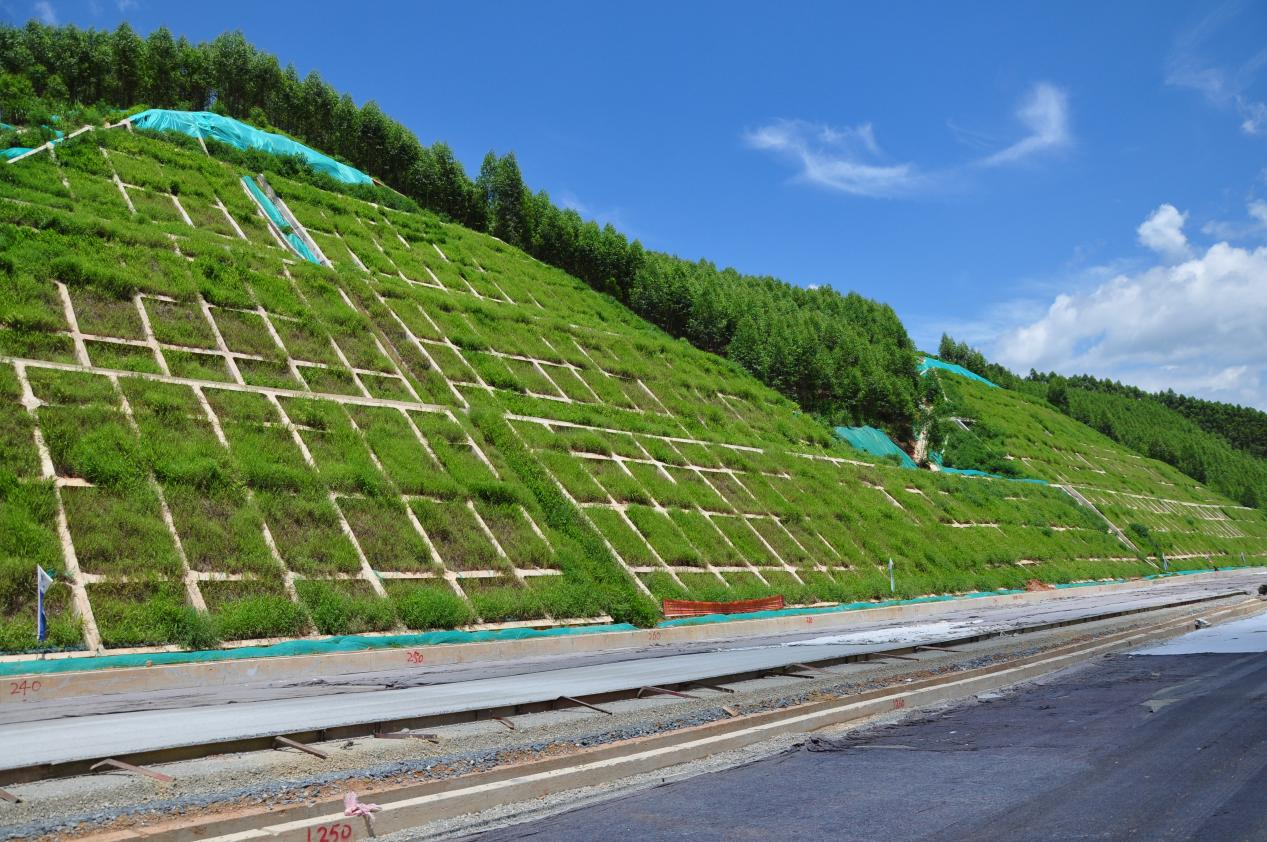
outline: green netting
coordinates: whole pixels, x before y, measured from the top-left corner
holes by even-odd
[[[449,644],[542,638],[634,630],[635,626],[628,624],[602,625],[542,629],[511,629],[479,632],[443,631],[376,637],[349,635],[316,640],[293,640],[265,646],[184,652],[114,655],[34,661],[14,661],[0,664],[0,675],[44,674],[153,665],[212,662],[267,657],[325,654],[387,648],[405,648]]]
[[[320,265],[320,261],[304,241],[292,228],[275,205],[250,176],[243,176],[242,180],[248,190],[258,201],[271,221],[281,230],[285,238],[300,255],[312,263]]]
[[[919,372],[922,376],[929,370],[934,368],[943,370],[980,382],[991,387],[998,388],[998,385],[961,366],[943,361],[926,355],[919,365]]]
[[[872,455],[882,457],[896,455],[904,468],[917,469],[917,464],[881,430],[869,426],[851,427],[837,426],[834,431],[837,436],[859,450]]]
[[[941,473],[955,475],[1001,479],[1038,484],[1049,485],[1048,481],[1041,479],[1033,478],[1011,477],[999,474],[987,472],[975,469],[964,469],[944,466],[942,453],[935,451],[929,451],[929,460],[931,464],[935,464]]]
[[[142,129],[179,132],[192,137],[209,138],[242,149],[255,149],[278,155],[299,156],[315,169],[345,183],[356,184],[369,184],[373,181],[368,175],[282,135],[266,132],[231,118],[209,112],[197,112],[151,109],[130,117],[131,125]]]

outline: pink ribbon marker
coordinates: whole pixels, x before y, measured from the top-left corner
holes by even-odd
[[[345,811],[344,816],[351,817],[359,816],[364,817],[368,824],[372,824],[373,820],[373,812],[380,811],[381,807],[376,804],[364,803],[359,801],[355,792],[347,792],[344,797]]]

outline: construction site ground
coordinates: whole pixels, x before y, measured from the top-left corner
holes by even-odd
[[[179,731],[181,717],[196,723],[199,712],[236,716],[244,730],[252,728],[252,705],[284,706],[317,700],[330,712],[387,692],[425,692],[511,679],[550,695],[558,672],[594,670],[604,681],[625,672],[627,688],[639,686],[638,671],[673,663],[675,658],[736,659],[734,668],[714,667],[717,675],[750,673],[711,687],[690,685],[690,669],[673,683],[693,698],[659,694],[602,699],[603,713],[580,706],[507,715],[503,721],[468,705],[468,715],[426,729],[435,739],[381,739],[369,735],[314,744],[325,759],[291,749],[224,754],[152,765],[152,769],[175,779],[169,783],[118,771],[6,786],[22,803],[0,803],[0,839],[136,831],[238,812],[275,811],[337,799],[351,789],[368,800],[395,787],[506,767],[542,758],[564,757],[590,748],[821,699],[847,698],[858,693],[1005,662],[1173,618],[1197,617],[1237,598],[1231,594],[1255,593],[1264,576],[1249,572],[1081,595],[1074,593],[1026,605],[995,608],[949,603],[936,616],[852,624],[848,629],[746,637],[589,653],[439,667],[423,674],[351,674],[220,688],[203,698],[197,690],[73,697],[41,705],[3,707],[3,732],[42,735],[50,754],[57,750],[57,729],[67,723],[95,720],[144,741],[143,714],[163,714],[172,743],[198,737],[194,725]],[[837,663],[827,672],[769,669],[769,663],[819,662],[860,650],[890,650],[902,643],[969,637],[974,631],[1006,633],[954,646],[955,651],[922,650],[894,659]],[[691,766],[706,769],[746,762],[787,748],[787,738],[719,755]],[[524,816],[525,806],[418,830],[421,836],[465,831],[509,814]],[[551,796],[531,806],[536,810],[595,796],[586,792]],[[1151,609],[1088,623],[1091,613]],[[1077,624],[1018,634],[1023,627],[1066,621]],[[1167,608],[1162,603],[1218,596],[1215,600]],[[602,792],[628,791],[624,783],[602,787]],[[659,772],[647,781],[672,777],[674,772]],[[292,732],[308,727],[297,717]],[[487,698],[488,707],[498,709],[498,699]]]

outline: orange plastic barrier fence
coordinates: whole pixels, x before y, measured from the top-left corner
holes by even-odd
[[[715,614],[733,614],[782,609],[785,604],[784,598],[780,595],[763,598],[724,602],[696,601],[664,599],[663,604],[663,613],[666,618],[694,617]]]

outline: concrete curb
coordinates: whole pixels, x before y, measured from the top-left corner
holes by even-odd
[[[376,816],[374,832],[381,835],[497,806],[541,798],[551,794],[612,781],[681,764],[789,734],[802,733],[967,697],[1045,675],[1100,655],[1181,634],[1191,629],[1191,615],[1108,636],[1089,645],[1070,644],[1019,660],[864,693],[843,701],[812,702],[786,709],[754,714],[585,750],[566,756],[531,762],[452,779],[416,784],[366,795],[384,807]],[[132,829],[91,836],[100,842],[130,839],[160,840],[164,842],[280,840],[287,842],[344,842],[369,835],[363,822],[343,817],[340,804],[330,801],[312,806]],[[1251,598],[1204,616],[1208,621],[1223,622],[1267,610],[1267,602]]]
[[[735,621],[727,623],[576,635],[564,637],[437,645],[414,648],[394,648],[330,654],[267,657],[213,662],[117,668],[65,673],[13,675],[4,678],[4,686],[29,688],[26,693],[0,693],[0,705],[38,703],[45,700],[110,693],[139,692],[295,679],[485,661],[496,661],[630,649],[665,644],[698,642],[814,630],[836,630],[889,620],[926,618],[967,604],[984,609],[1046,602],[1051,600],[1150,588],[1161,589],[1178,584],[1244,576],[1246,569],[1195,574],[1143,584],[1140,580],[1059,590],[1041,591],[829,613]]]

